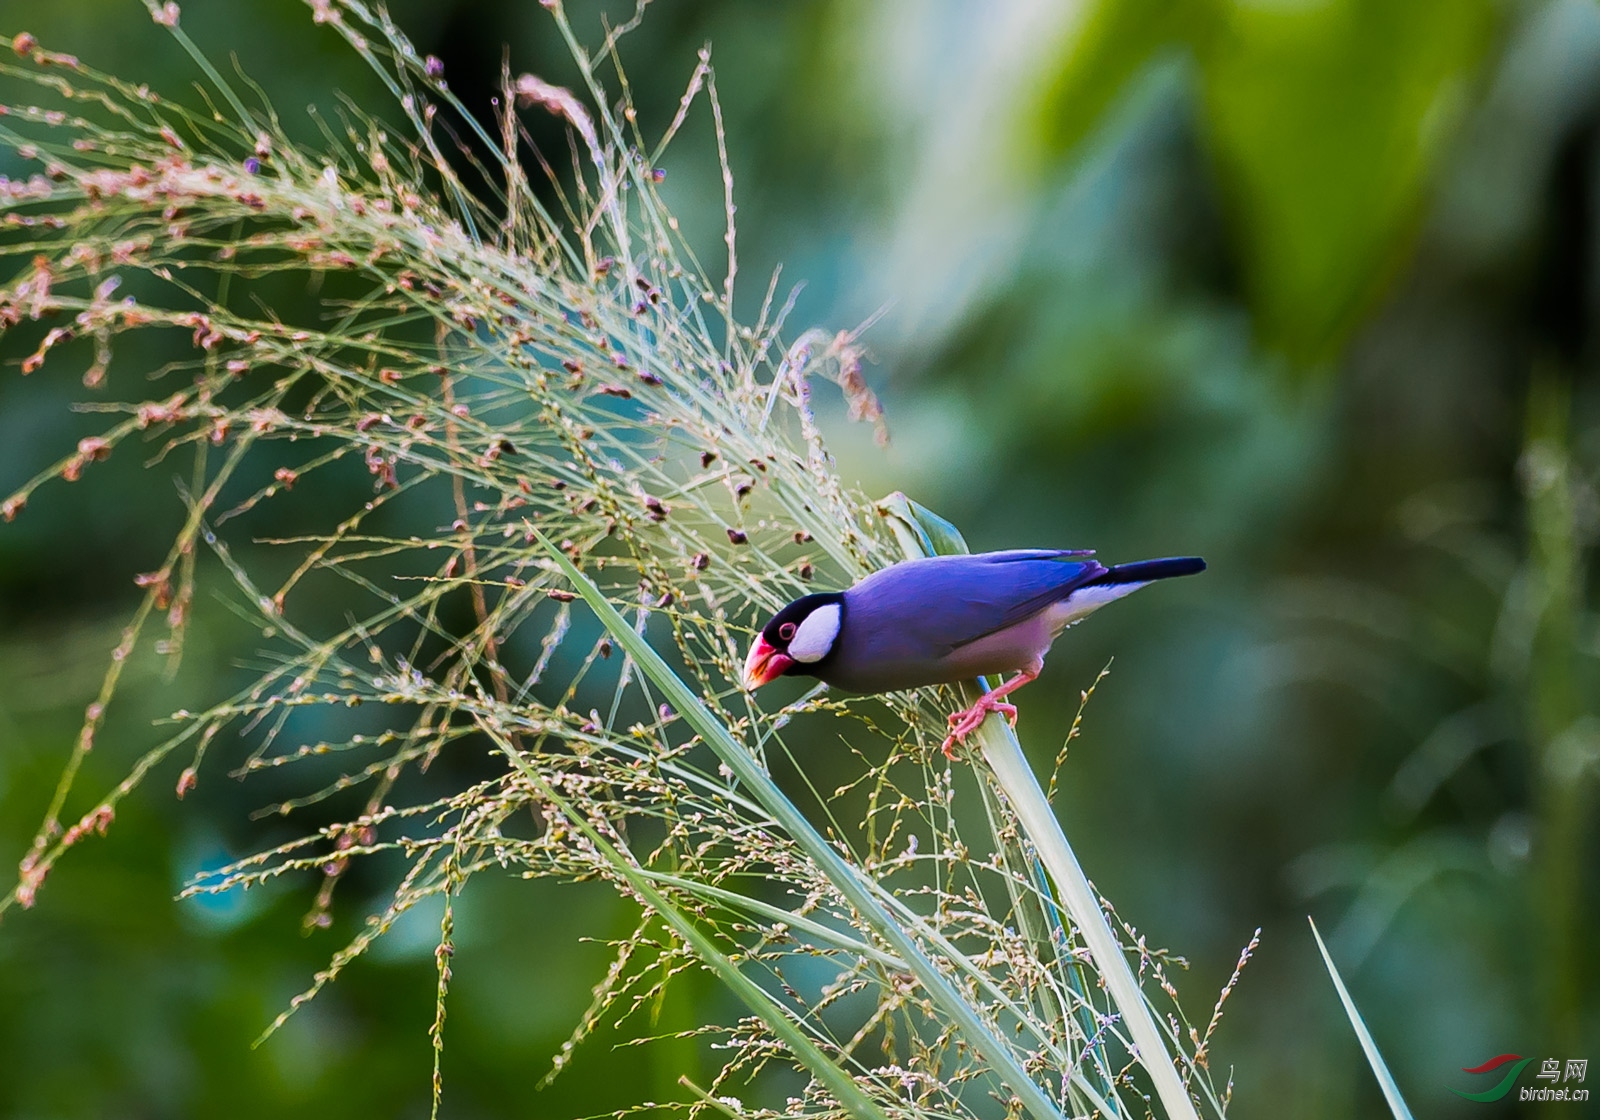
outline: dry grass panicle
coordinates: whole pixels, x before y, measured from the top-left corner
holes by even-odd
[[[353,936],[284,1015],[333,980],[404,912],[442,896],[435,1044],[442,1049],[455,897],[480,872],[608,881],[642,909],[551,1076],[595,1025],[642,1008],[682,969],[708,967],[747,1002],[747,1018],[702,1027],[723,1063],[712,1084],[690,1088],[682,1108],[744,1115],[983,1116],[1007,1113],[1138,1116],[1150,1111],[1117,1007],[998,785],[931,762],[952,698],[932,691],[864,701],[814,692],[769,712],[735,686],[743,648],[765,614],[811,587],[840,585],[903,555],[896,515],[841,482],[810,409],[818,377],[841,387],[853,418],[882,425],[854,333],[786,332],[788,307],[770,286],[753,323],[735,319],[736,233],[727,164],[727,260],[703,267],[663,202],[658,156],[690,112],[719,111],[709,54],[700,56],[675,119],[654,137],[631,109],[614,37],[591,56],[551,4],[588,85],[575,91],[508,74],[497,117],[484,126],[382,12],[348,0],[314,0],[313,15],[369,60],[393,91],[401,128],[350,108],[316,153],[290,144],[267,105],[224,81],[197,50],[212,109],[195,113],[18,35],[4,74],[33,84],[42,105],[5,105],[0,140],[37,164],[37,174],[0,184],[0,224],[8,253],[30,262],[0,288],[0,327],[38,339],[21,373],[49,375],[91,340],[85,384],[107,425],[3,501],[5,519],[114,454],[190,458],[185,523],[159,568],[136,576],[142,593],[5,908],[32,905],[52,865],[90,832],[105,832],[121,799],[170,759],[180,798],[215,770],[306,774],[276,816],[356,810],[199,879],[189,892],[225,891],[297,872],[320,881],[307,921],[321,926],[351,862],[383,854],[405,865],[388,905]],[[199,581],[219,577],[261,634],[261,674],[237,694],[175,718],[175,729],[75,823],[63,815],[129,656],[153,643],[178,658]],[[1179,1011],[1164,957],[1119,925],[1189,1092],[1220,1116],[1206,1061],[1210,1043]],[[815,831],[769,776],[800,731],[846,737],[860,757],[856,778],[840,791],[797,788]],[[371,495],[313,530],[243,551],[254,518],[292,492],[340,492],[353,474],[367,476]],[[114,344],[133,330],[182,333],[191,355],[149,376],[115,368]],[[317,316],[291,322],[253,296],[276,273],[321,277],[329,294]],[[523,114],[560,116],[573,145],[530,175]],[[773,1062],[802,1069],[810,1087],[789,1101],[765,1100],[761,1072]],[[453,788],[431,767],[447,752],[473,759],[476,777]],[[326,737],[316,713],[367,712],[363,732]],[[176,4],[151,5],[152,16],[190,46]],[[833,802],[864,806],[862,820],[833,818]]]

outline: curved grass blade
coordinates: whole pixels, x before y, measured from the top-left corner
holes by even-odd
[[[876,510],[889,521],[890,527],[902,549],[908,557],[962,554],[970,552],[963,536],[955,526],[899,491],[895,491],[876,503]]]

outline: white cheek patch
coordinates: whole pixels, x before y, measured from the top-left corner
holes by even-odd
[[[1098,584],[1081,588],[1071,593],[1067,599],[1054,605],[1051,609],[1050,620],[1053,626],[1063,628],[1075,623],[1101,607],[1147,586],[1147,581],[1118,584]]]
[[[793,660],[803,663],[813,663],[820,660],[829,653],[838,634],[841,622],[841,606],[835,602],[818,608],[802,621],[788,645],[787,653]]]

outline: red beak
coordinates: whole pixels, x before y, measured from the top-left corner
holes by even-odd
[[[758,634],[750,650],[743,672],[743,684],[746,689],[752,691],[779,677],[793,663],[793,659],[778,650]]]

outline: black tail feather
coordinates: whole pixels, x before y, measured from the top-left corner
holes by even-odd
[[[1112,567],[1091,582],[1095,584],[1120,584],[1146,582],[1167,578],[1196,574],[1205,570],[1207,566],[1204,560],[1198,557],[1176,557],[1149,560],[1117,565]]]

